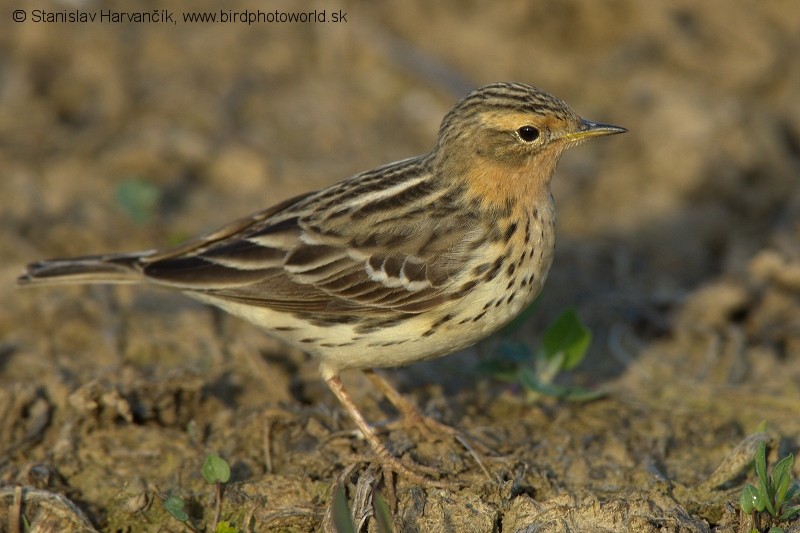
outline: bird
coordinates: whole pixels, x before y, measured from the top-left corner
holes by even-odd
[[[420,419],[421,412],[373,369],[396,367],[451,354],[476,343],[508,323],[531,303],[542,289],[554,256],[556,212],[550,182],[563,151],[590,138],[627,132],[626,128],[584,120],[563,101],[528,83],[500,82],[477,88],[458,101],[443,119],[432,151],[362,172],[330,186],[292,198],[228,224],[215,231],[170,248],[45,260],[29,264],[17,281],[20,286],[99,283],[106,284],[146,283],[175,290],[256,324],[276,338],[317,358],[322,378],[350,416],[384,469],[419,483],[438,483],[390,453],[339,379],[343,370],[362,370],[405,417]]]

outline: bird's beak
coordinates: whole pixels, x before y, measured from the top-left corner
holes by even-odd
[[[607,124],[596,123],[581,119],[579,127],[577,131],[571,132],[564,135],[564,139],[573,142],[582,141],[592,137],[617,134],[624,133],[628,131],[626,128]]]

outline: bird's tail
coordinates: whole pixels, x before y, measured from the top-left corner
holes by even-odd
[[[29,264],[23,273],[17,280],[17,284],[21,286],[55,284],[77,284],[98,283],[113,284],[136,283],[142,281],[140,263],[143,258],[152,255],[153,251],[115,254],[96,255],[62,259],[45,260]]]

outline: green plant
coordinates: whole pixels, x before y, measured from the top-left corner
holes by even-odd
[[[136,178],[130,178],[121,182],[117,187],[115,193],[116,200],[126,214],[137,223],[142,224],[149,222],[153,217],[155,213],[162,196],[161,190],[155,185],[142,179]]]
[[[800,482],[790,479],[794,458],[791,453],[780,460],[773,466],[771,475],[767,472],[766,451],[766,443],[760,442],[755,453],[754,462],[757,479],[757,487],[749,483],[745,485],[739,499],[740,507],[743,513],[751,516],[751,532],[758,532],[761,518],[767,514],[770,522],[774,520],[783,521],[790,520],[800,516]],[[781,533],[783,528],[771,527],[769,533]]]
[[[561,372],[575,368],[585,357],[591,342],[591,332],[582,324],[574,309],[567,309],[548,327],[543,336],[540,347],[535,353],[524,343],[511,341],[507,337],[519,328],[522,320],[530,314],[532,307],[501,331],[502,340],[498,348],[498,356],[487,361],[481,365],[483,369],[498,379],[519,384],[525,392],[527,401],[533,402],[544,396],[549,396],[578,401],[586,401],[601,396],[602,392],[590,391],[580,387],[567,387],[554,383],[556,376]]]
[[[334,530],[338,533],[356,533],[356,527],[351,518],[351,514],[344,488],[339,482],[334,489],[332,507],[332,518]],[[376,522],[376,530],[380,533],[392,533],[393,529],[392,525],[391,514],[389,508],[379,491],[374,491],[372,501],[373,511]]]
[[[170,515],[177,520],[183,523],[193,531],[197,531],[189,521],[189,516],[186,510],[186,502],[181,497],[174,495],[168,495],[163,502],[164,507]]]
[[[204,479],[215,487],[215,511],[213,523],[215,524],[215,533],[227,533],[230,529],[230,525],[226,522],[219,522],[219,518],[221,510],[222,492],[222,485],[230,480],[230,468],[227,462],[218,455],[214,453],[210,453],[206,458],[202,467],[202,471]],[[219,527],[225,525],[221,531]]]
[[[334,489],[332,507],[332,519],[335,531],[338,533],[355,533],[356,529],[350,515],[350,510],[343,486],[339,483]]]
[[[237,533],[238,529],[226,521],[219,521],[222,497],[222,486],[230,480],[230,468],[227,462],[215,453],[211,453],[206,456],[202,466],[202,474],[207,483],[215,486],[215,509],[213,521],[214,526],[213,533]],[[171,516],[185,525],[193,532],[199,532],[190,521],[185,502],[180,496],[171,495],[164,499],[163,505]]]

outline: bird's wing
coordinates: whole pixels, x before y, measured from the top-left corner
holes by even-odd
[[[420,181],[423,186],[400,184],[386,193],[386,183],[376,193],[374,185],[363,179],[331,189],[298,197],[248,218],[237,221],[206,237],[171,250],[142,258],[143,273],[151,280],[181,289],[277,310],[321,317],[368,311],[382,315],[417,313],[438,305],[449,297],[453,280],[465,265],[467,256],[481,243],[485,233],[476,216],[453,208],[452,198]],[[351,201],[354,195],[363,194],[365,201]]]

